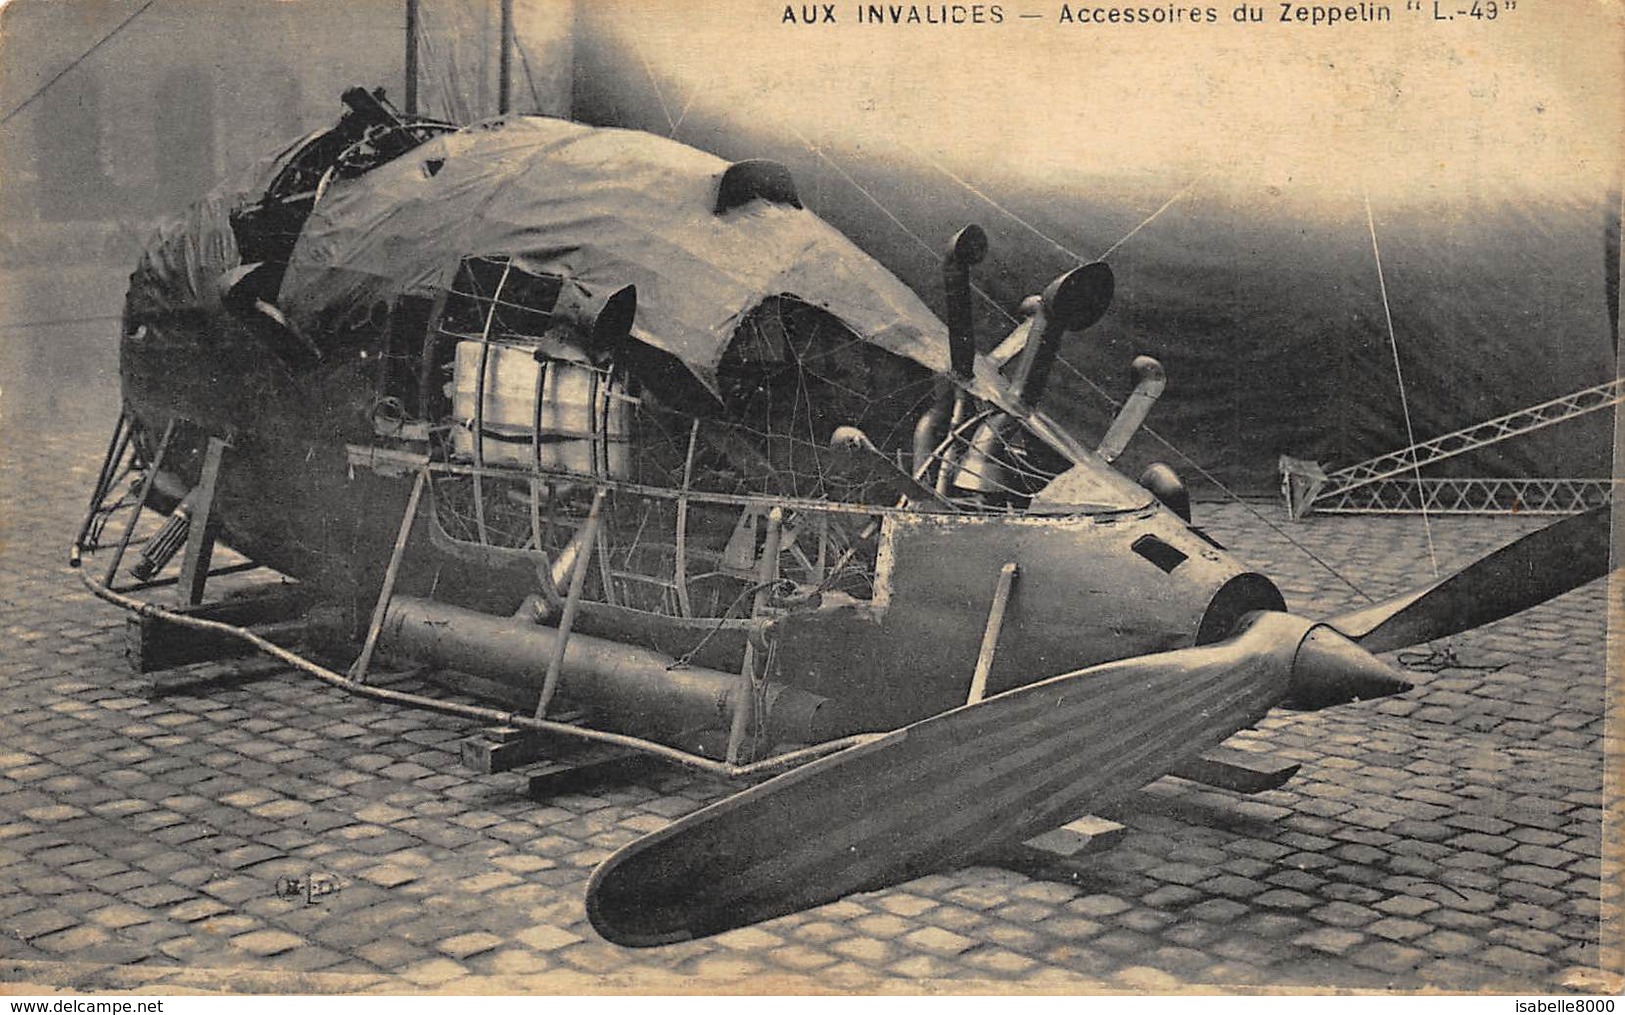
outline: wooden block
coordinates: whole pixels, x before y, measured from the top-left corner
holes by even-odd
[[[466,767],[485,774],[507,771],[532,763],[545,753],[545,738],[542,734],[520,730],[512,727],[493,727],[460,741],[461,762]]]
[[[1279,788],[1296,774],[1300,767],[1299,763],[1287,762],[1269,755],[1226,747],[1221,745],[1172,769],[1170,774],[1182,778],[1235,792],[1251,794]]]
[[[643,753],[609,745],[592,745],[558,758],[551,758],[530,773],[528,794],[533,800],[544,801],[560,795],[589,791],[608,783],[631,779],[653,764],[655,759]]]
[[[126,623],[126,654],[136,672],[143,673],[172,669],[201,662],[244,656],[254,652],[254,647],[242,639],[227,634],[184,627],[155,617],[132,615]],[[250,629],[272,640],[292,639],[303,629],[297,620],[311,604],[310,596],[296,586],[281,586],[252,594],[196,606],[173,608],[176,613]]]
[[[1027,848],[1065,858],[1069,858],[1103,851],[1114,847],[1126,833],[1126,829],[1119,823],[1092,815],[1087,815],[1027,840],[1022,845]]]

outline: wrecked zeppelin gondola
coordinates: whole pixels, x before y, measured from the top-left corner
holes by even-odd
[[[1044,831],[1179,768],[1283,702],[1312,709],[1402,691],[1407,685],[1369,653],[1438,637],[1532,605],[1603,572],[1607,522],[1594,512],[1535,534],[1427,590],[1322,624],[1288,614],[1277,588],[1191,524],[1188,498],[1166,466],[1132,481],[1110,468],[1164,385],[1155,361],[1137,362],[1139,388],[1096,447],[1066,432],[1040,409],[1058,344],[1108,312],[1114,280],[1105,264],[1085,264],[1049,283],[994,352],[979,355],[969,325],[970,272],[986,251],[975,226],[952,238],[943,262],[947,325],[901,282],[803,206],[782,166],[725,160],[652,135],[516,115],[461,128],[397,114],[379,94],[351,89],[344,118],[217,191],[154,236],[130,280],[121,344],[122,412],[74,554],[112,547],[84,573],[98,595],[162,621],[240,638],[350,692],[455,712],[529,731],[604,741],[729,776],[789,770],[623,849],[593,877],[588,912],[609,939],[638,946],[713,933],[962,861],[991,844]],[[299,624],[249,625],[232,606],[204,603],[215,543],[297,581]],[[471,673],[499,702],[482,708],[369,684],[378,659]],[[347,673],[288,641],[318,630],[353,646]],[[183,608],[161,605],[166,586],[178,586]]]

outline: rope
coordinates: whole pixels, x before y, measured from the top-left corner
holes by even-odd
[[[1161,206],[1137,225],[1099,256],[1098,260],[1103,261],[1114,253],[1132,237],[1158,217],[1179,199],[1189,193],[1195,186],[1194,181],[1173,195]]]
[[[4,125],[39,98],[65,76],[117,35],[132,22],[152,6],[157,0],[148,0],[72,62],[58,72],[10,111],[0,118],[0,125]]]
[[[779,581],[764,583],[754,583],[746,586],[716,620],[714,624],[692,648],[667,666],[667,670],[684,668],[691,664],[693,659],[709,641],[725,627],[727,621],[733,619],[733,611],[743,603],[747,596],[752,596],[762,589],[777,586]]]
[[[1416,443],[1395,333],[1368,193],[1364,199],[1364,203],[1388,334],[1407,433],[1407,444],[1411,451],[1413,467],[1419,491],[1422,485],[1419,460],[1415,451]],[[1424,495],[1420,500],[1421,513],[1423,518],[1433,576],[1438,578],[1439,570],[1426,500]]]
[[[1247,502],[1170,441],[1148,426],[1141,428],[1231,499],[1239,504],[1292,546],[1368,602],[1375,600],[1334,567]],[[938,252],[916,234],[842,167],[792,126],[786,125],[809,152],[827,164],[852,186],[891,222],[934,259]],[[1193,188],[1194,182],[1176,193],[1154,212],[1110,247],[1103,258],[1113,252]],[[1122,405],[1102,388],[1063,356],[1056,359],[1116,409]],[[1013,324],[1017,320],[981,289],[973,287],[974,291],[990,306]],[[1044,237],[1051,244],[1070,254],[1069,250],[1054,240]],[[975,192],[968,184],[942,169],[945,174]],[[1038,230],[1018,218],[1026,228]],[[991,198],[977,194],[992,203]]]
[[[1447,645],[1441,649],[1432,649],[1426,652],[1400,652],[1396,657],[1398,662],[1407,669],[1416,672],[1437,673],[1447,669],[1487,672],[1496,672],[1505,668],[1506,664],[1471,664],[1462,662],[1453,647]]]
[[[669,136],[674,136],[676,131],[676,125],[662,91],[646,56],[641,48],[638,49],[640,59],[663,115],[668,123]]]
[[[909,146],[910,151],[956,183],[1060,252],[1080,263],[1086,261],[1083,257],[1051,237],[968,182],[964,180],[924,153]]]

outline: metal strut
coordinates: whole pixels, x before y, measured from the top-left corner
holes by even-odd
[[[177,417],[171,416],[168,421],[142,483],[128,523],[106,571],[102,584],[111,586],[123,557],[129,546],[147,500],[155,483],[177,423]]]
[[[84,550],[93,549],[100,527],[98,523],[109,511],[103,507],[107,497],[120,478],[120,466],[124,461],[134,427],[134,423],[127,410],[122,410],[117,421],[83,519],[70,551],[70,566],[79,568]]]
[[[975,704],[984,699],[990,673],[1014,582],[1019,573],[1019,565],[1015,562],[1007,562],[1002,567],[996,583],[994,595],[966,701],[967,705]]]
[[[605,488],[597,488],[588,515],[578,536],[579,547],[571,570],[567,596],[558,628],[559,633],[556,639],[534,715],[536,719],[543,720],[557,689],[569,640],[582,597],[586,573],[597,546],[597,538],[601,527],[602,511],[607,492]]]
[[[389,606],[399,569],[419,507],[420,499],[428,477],[427,470],[418,470],[386,570],[380,591],[361,652],[350,670],[350,679],[359,685],[366,682],[367,674]]]

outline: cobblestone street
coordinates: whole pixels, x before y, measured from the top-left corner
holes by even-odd
[[[1404,655],[1418,688],[1402,698],[1311,713],[1277,713],[1230,744],[1303,763],[1282,789],[1247,797],[1165,777],[1107,816],[1128,827],[1116,847],[1071,861],[953,870],[700,942],[634,952],[604,943],[588,925],[581,899],[591,869],[613,849],[724,794],[721,783],[663,769],[595,793],[531,802],[523,774],[479,775],[461,767],[457,745],[474,727],[451,717],[372,704],[290,673],[149,700],[123,658],[126,615],[92,598],[64,562],[113,415],[110,400],[103,419],[66,422],[12,411],[0,449],[0,629],[0,981],[85,989],[285,991],[869,990],[1174,990],[1230,986],[1536,991],[1600,988],[1605,591],[1599,582],[1526,614],[1450,640],[1451,658]],[[1319,518],[1288,524],[1278,505],[1198,505],[1198,521],[1280,583],[1295,611],[1321,616],[1363,601],[1352,588],[1288,542],[1291,536],[1375,599],[1428,578],[1428,541],[1419,518]],[[1451,569],[1542,524],[1533,519],[1434,519],[1432,538],[1440,569]],[[311,902],[278,894],[278,886],[316,873],[340,888]]]

